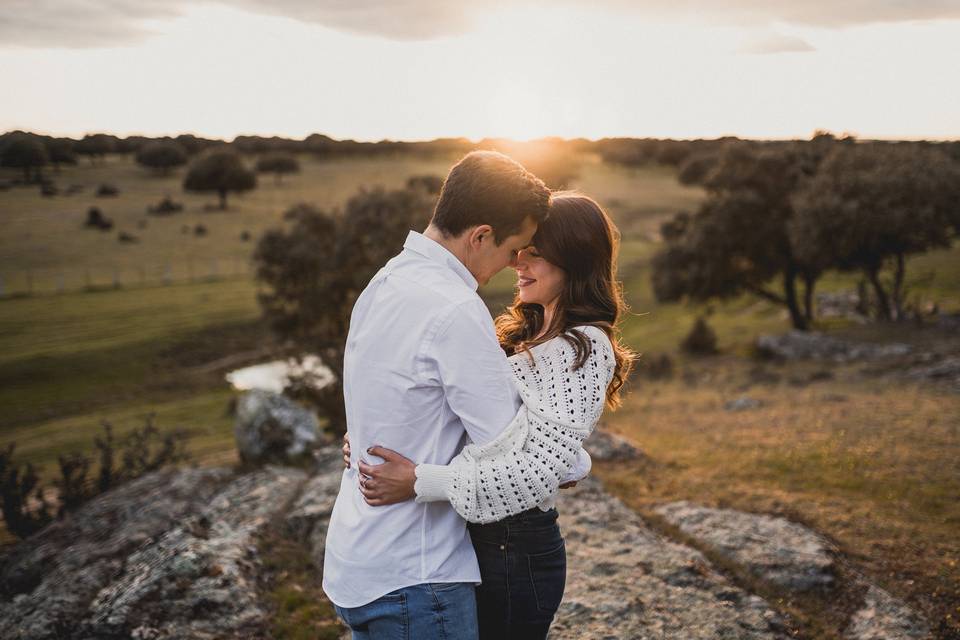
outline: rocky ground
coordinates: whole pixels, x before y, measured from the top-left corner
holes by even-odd
[[[325,448],[311,470],[272,464],[247,473],[225,468],[162,470],[98,497],[7,552],[0,561],[0,637],[7,639],[206,638],[270,638],[270,614],[258,585],[262,564],[255,542],[258,533],[279,522],[285,534],[305,545],[320,568],[327,522],[339,484],[340,462],[336,448]],[[568,579],[565,597],[550,637],[559,640],[588,638],[713,639],[791,638],[792,623],[767,600],[738,586],[692,545],[666,538],[602,488],[599,482],[590,478],[563,494],[559,507],[568,553]],[[831,589],[833,550],[818,534],[781,518],[675,503],[661,506],[661,514],[689,537],[763,579],[789,589]],[[863,601],[843,630],[845,638],[864,639],[929,638],[925,623],[900,602],[874,585],[865,585]],[[642,455],[616,439],[599,437],[589,446],[598,460]]]

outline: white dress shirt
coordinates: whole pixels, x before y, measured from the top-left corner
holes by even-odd
[[[522,402],[512,382],[511,367],[498,343],[490,314],[476,292],[477,281],[455,256],[435,241],[411,230],[400,254],[390,260],[374,277],[355,303],[346,344],[343,381],[347,423],[351,441],[351,468],[345,470],[329,526],[324,559],[323,588],[332,602],[342,607],[362,606],[396,589],[429,582],[481,582],[477,561],[464,521],[447,502],[418,503],[413,500],[388,506],[370,507],[359,492],[357,462],[361,457],[373,464],[383,461],[364,452],[369,446],[380,445],[397,451],[416,463],[447,464],[462,448],[467,438],[481,445],[494,439],[513,419]]]

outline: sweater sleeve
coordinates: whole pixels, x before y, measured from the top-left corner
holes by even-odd
[[[447,465],[420,464],[416,468],[416,502],[448,500],[457,512],[468,521],[483,523],[496,521],[532,508],[555,495],[561,482],[575,464],[583,441],[591,432],[603,409],[607,384],[612,377],[614,361],[610,343],[602,331],[589,327],[584,332],[592,342],[590,355],[582,368],[571,370],[576,356],[573,347],[562,338],[552,340],[549,348],[538,352],[536,365],[525,368],[522,364],[515,369],[515,375],[537,388],[538,393],[522,393],[524,403],[506,429],[493,440],[482,445],[470,444]]]

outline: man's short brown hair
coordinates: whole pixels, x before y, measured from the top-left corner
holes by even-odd
[[[551,194],[544,182],[528,171],[518,162],[501,153],[493,151],[473,151],[462,158],[450,171],[445,181],[431,221],[444,235],[456,237],[471,227],[487,224],[493,228],[495,242],[499,245],[506,238],[519,232],[528,215],[538,224],[547,218]]]

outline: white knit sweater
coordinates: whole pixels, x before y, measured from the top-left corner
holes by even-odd
[[[603,330],[590,326],[578,326],[591,342],[591,352],[583,367],[573,371],[576,354],[574,347],[565,338],[557,337],[531,348],[533,363],[527,353],[521,352],[509,358],[523,404],[514,419],[496,439],[484,445],[469,444],[447,465],[420,464],[416,466],[416,502],[447,500],[466,521],[482,523],[494,522],[537,506],[545,507],[553,504],[561,479],[574,464],[583,441],[592,431],[603,410],[607,387],[613,375],[615,360],[611,344]]]

